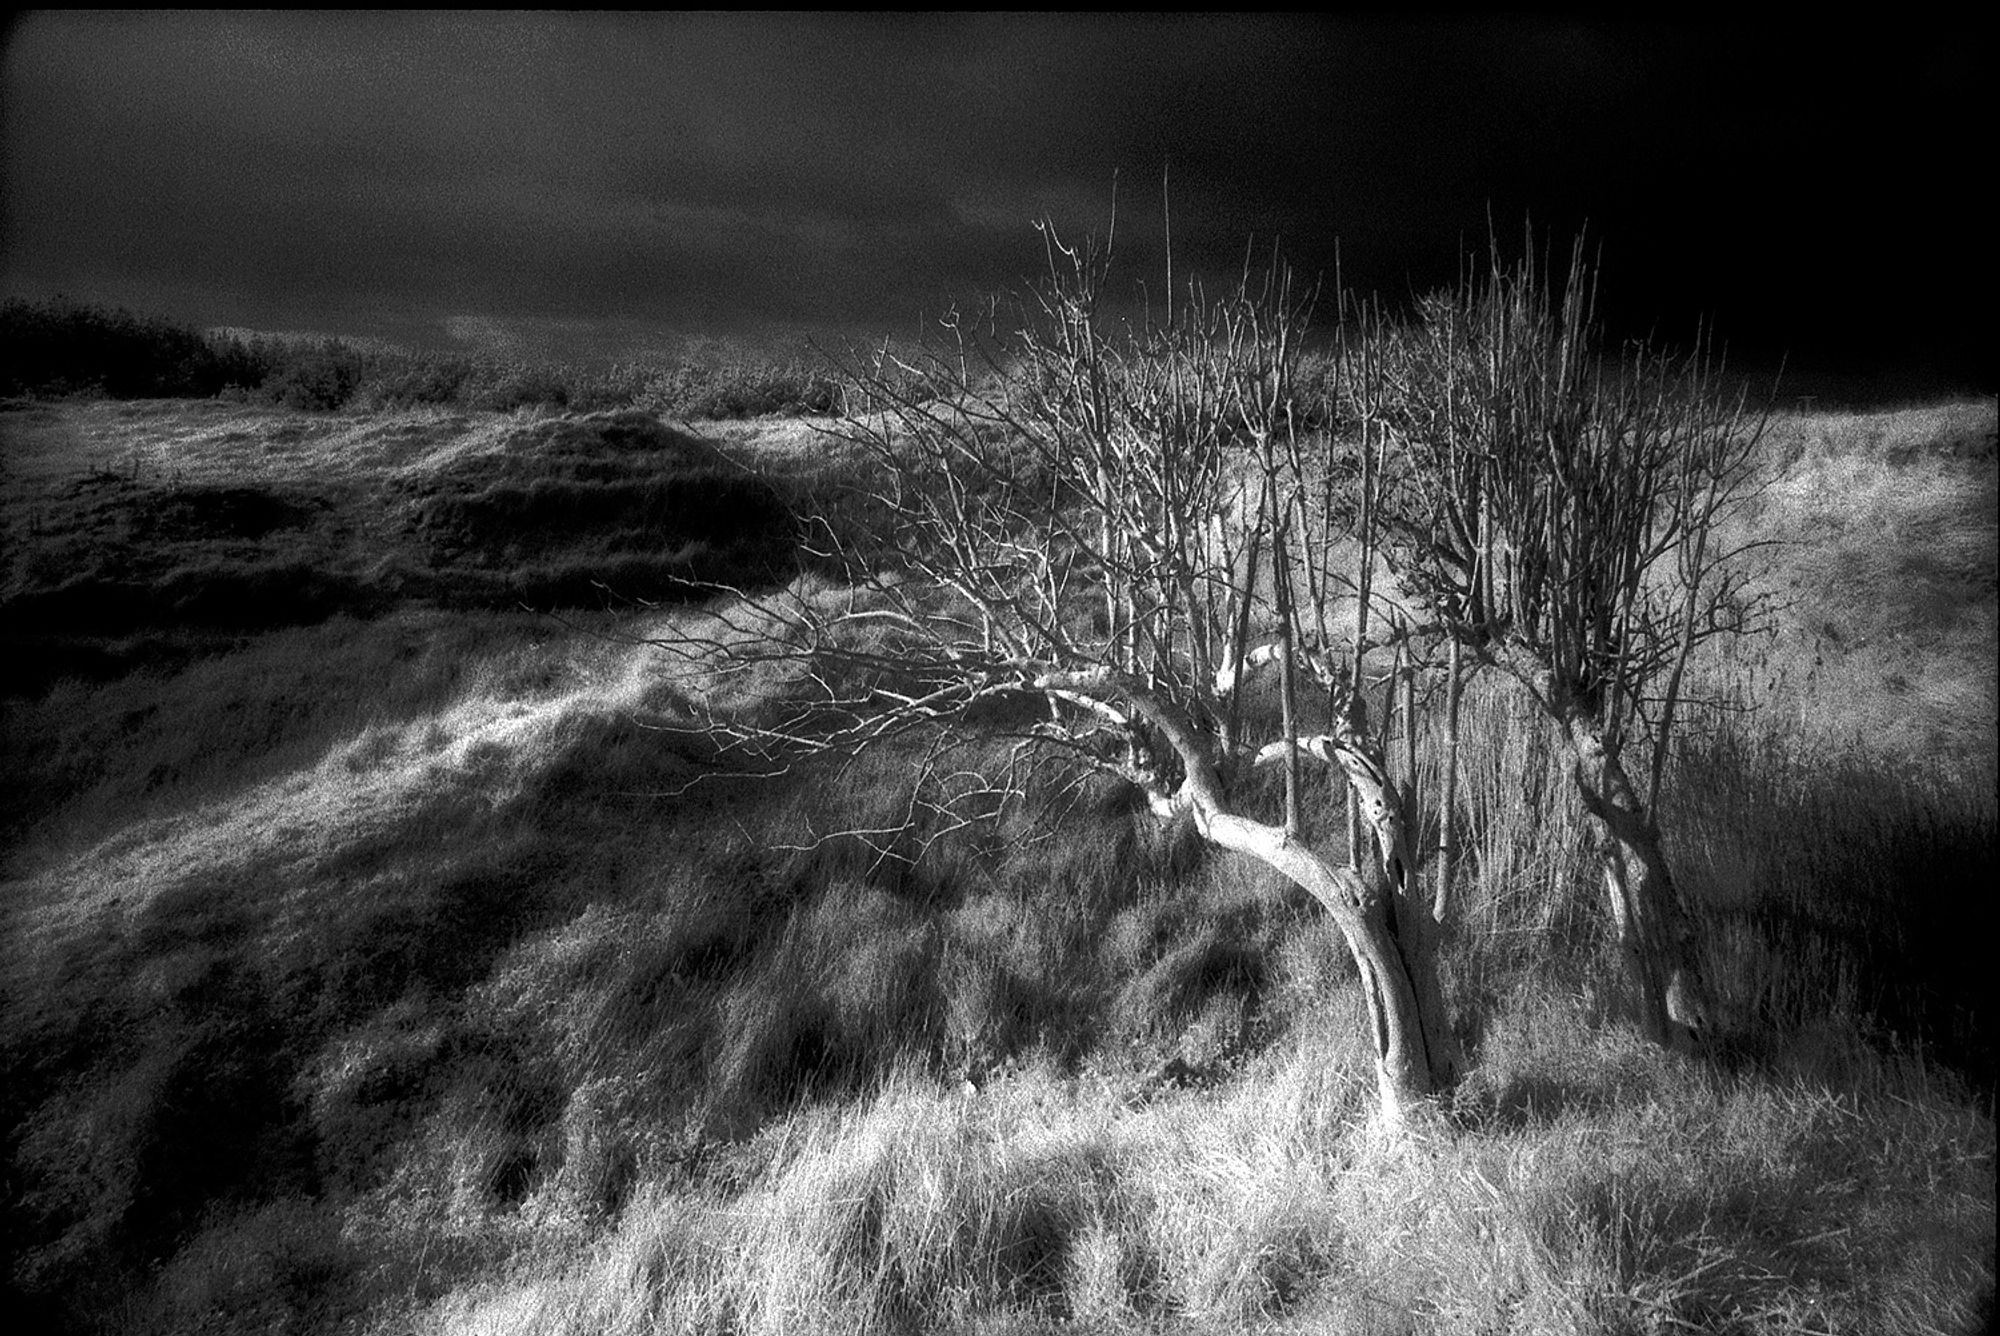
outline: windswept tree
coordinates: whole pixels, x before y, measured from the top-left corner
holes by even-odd
[[[1350,383],[1360,418],[1381,442],[1383,550],[1409,598],[1450,641],[1516,680],[1553,724],[1593,827],[1627,992],[1643,1032],[1659,1043],[1698,1042],[1709,1009],[1693,929],[1664,854],[1659,823],[1661,782],[1689,658],[1706,639],[1740,631],[1753,610],[1730,552],[1717,546],[1717,519],[1753,486],[1753,454],[1764,420],[1721,391],[1705,349],[1681,358],[1636,345],[1609,359],[1594,315],[1595,273],[1579,240],[1559,283],[1534,262],[1531,236],[1527,259],[1509,268],[1495,250],[1486,271],[1424,301],[1414,321],[1398,327],[1364,317]],[[1645,773],[1627,764],[1637,742]]]
[[[1360,971],[1384,1119],[1396,1125],[1455,1080],[1459,1063],[1435,959],[1449,897],[1423,894],[1415,852],[1414,675],[1450,650],[1445,730],[1449,754],[1461,654],[1516,677],[1555,725],[1596,829],[1627,987],[1646,1034],[1673,1043],[1699,1032],[1705,999],[1690,921],[1674,889],[1654,814],[1681,678],[1697,645],[1740,621],[1741,591],[1711,540],[1717,516],[1746,486],[1756,428],[1715,396],[1706,363],[1638,354],[1614,367],[1597,360],[1589,271],[1578,250],[1559,301],[1532,266],[1430,299],[1405,326],[1366,312],[1340,329],[1331,394],[1304,394],[1297,378],[1307,308],[1280,267],[1214,303],[1194,292],[1136,327],[1099,311],[1109,247],[1066,246],[1045,226],[1050,278],[1006,322],[952,323],[927,350],[858,366],[838,433],[870,463],[869,523],[822,526],[840,581],[719,600],[702,626],[663,643],[690,668],[701,726],[768,765],[852,754],[892,739],[1013,736],[1017,758],[1056,755],[1131,783],[1161,822],[1185,822],[1210,843],[1263,862],[1312,894],[1336,922]],[[1366,667],[1394,650],[1404,688],[1405,783],[1393,783],[1367,714]],[[1346,857],[1308,830],[1303,766],[1327,768],[1351,818]],[[1263,766],[1283,770],[1283,815],[1265,811]],[[1635,736],[1652,748],[1643,785],[1624,759]],[[1449,764],[1439,822],[1450,831]],[[1018,791],[1010,773],[983,791]]]
[[[1385,1121],[1396,1125],[1453,1077],[1454,1057],[1433,958],[1434,926],[1406,844],[1403,806],[1367,729],[1344,647],[1332,643],[1328,608],[1339,583],[1324,536],[1325,435],[1307,432],[1295,383],[1306,306],[1281,269],[1215,303],[1191,293],[1139,327],[1107,319],[1098,307],[1110,246],[1066,245],[1046,226],[1050,279],[1005,320],[977,330],[956,323],[923,354],[881,358],[857,371],[841,433],[875,465],[869,534],[825,534],[844,574],[841,586],[722,601],[707,629],[668,645],[708,678],[706,723],[738,746],[787,763],[805,753],[847,754],[894,737],[975,730],[1017,737],[1021,753],[1062,755],[1136,785],[1159,821],[1185,822],[1212,844],[1264,862],[1312,894],[1335,921],[1360,971]],[[1349,866],[1306,837],[1301,764],[1329,765],[1365,815],[1381,854]],[[1259,810],[1259,764],[1284,769],[1285,816]],[[728,690],[739,674],[760,683],[754,693]],[[760,703],[732,711],[716,703],[730,698]]]

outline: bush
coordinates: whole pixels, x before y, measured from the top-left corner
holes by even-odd
[[[256,385],[266,371],[258,351],[231,337],[212,337],[167,319],[88,304],[60,295],[37,303],[18,298],[0,302],[0,394],[39,396],[101,394],[115,398],[213,396],[230,388]]]
[[[685,419],[734,419],[775,414],[825,414],[835,412],[841,401],[840,384],[831,372],[795,363],[733,361],[716,363],[691,363],[657,371],[648,376],[636,399],[639,406],[663,416]]]
[[[544,406],[559,409],[568,407],[570,400],[569,372],[562,368],[515,363],[511,364],[483,364],[476,369],[462,388],[461,396],[464,407],[491,411],[510,412],[525,407]]]
[[[358,399],[362,407],[382,409],[401,409],[426,406],[464,406],[468,385],[475,375],[475,364],[468,359],[432,354],[385,355],[375,358]]]
[[[308,350],[303,350],[283,359],[261,386],[262,395],[274,402],[296,410],[323,411],[341,408],[354,398],[363,378],[364,368],[362,356],[349,346],[330,340]]]

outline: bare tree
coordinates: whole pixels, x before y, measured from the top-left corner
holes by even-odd
[[[1511,270],[1495,256],[1486,273],[1422,303],[1416,322],[1399,329],[1372,318],[1355,345],[1354,400],[1362,417],[1389,438],[1385,552],[1407,591],[1454,643],[1518,680],[1553,723],[1594,826],[1625,979],[1643,1031],[1658,1042],[1685,1044],[1698,1038],[1708,1009],[1691,920],[1671,876],[1658,825],[1660,786],[1687,664],[1702,641],[1741,629],[1748,613],[1741,579],[1715,538],[1717,518],[1752,485],[1752,457],[1764,421],[1718,391],[1716,371],[1702,349],[1681,360],[1634,346],[1616,363],[1601,361],[1593,269],[1579,240],[1559,288],[1536,266],[1531,258]],[[1624,760],[1634,739],[1651,750],[1644,788]]]
[[[1327,908],[1360,969],[1385,1120],[1397,1125],[1452,1079],[1455,1064],[1432,952],[1435,922],[1407,844],[1405,808],[1367,726],[1347,657],[1330,639],[1328,608],[1347,578],[1330,567],[1327,438],[1304,429],[1294,379],[1307,306],[1281,267],[1214,303],[1192,289],[1157,321],[1114,323],[1098,310],[1110,246],[1068,245],[1044,225],[1050,276],[1008,323],[946,322],[946,335],[920,354],[883,355],[857,369],[841,434],[877,465],[865,509],[880,519],[866,535],[823,531],[844,584],[719,603],[707,630],[669,645],[710,677],[708,724],[739,746],[783,763],[804,753],[846,754],[894,736],[976,731],[1017,737],[1020,751],[1063,754],[1137,785],[1160,820],[1189,822],[1207,841],[1273,866]],[[1300,765],[1331,766],[1366,818],[1382,857],[1343,867],[1308,836]],[[1285,769],[1284,820],[1253,815],[1251,774],[1260,762]],[[1280,717],[1248,697],[1256,673],[1276,675]],[[747,674],[762,684],[730,711],[728,681]],[[1302,678],[1322,687],[1307,707]]]

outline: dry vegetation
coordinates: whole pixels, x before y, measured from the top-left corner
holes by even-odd
[[[1367,1131],[1373,1079],[1354,970],[1311,901],[1245,861],[1156,831],[1117,784],[1046,782],[971,827],[924,829],[925,798],[1001,758],[973,747],[939,763],[919,739],[822,775],[712,777],[714,743],[684,730],[692,682],[643,641],[695,617],[688,580],[769,580],[793,542],[772,497],[830,496],[844,469],[796,419],[668,431],[651,418],[422,409],[329,416],[218,402],[19,404],[5,412],[8,857],[0,1071],[9,1304],[36,1329],[119,1332],[579,1333],[896,1331],[1966,1332],[1990,1316],[1995,1208],[1991,1013],[1963,900],[1990,876],[1995,820],[1995,404],[1779,416],[1765,438],[1755,575],[1785,599],[1769,634],[1717,649],[1698,672],[1663,804],[1730,1038],[1704,1059],[1666,1054],[1605,1015],[1591,859],[1561,759],[1512,692],[1471,692],[1459,797],[1467,868],[1443,968],[1473,1066],[1435,1135],[1385,1143]]]

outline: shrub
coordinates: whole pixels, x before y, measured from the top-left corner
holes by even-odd
[[[94,393],[116,398],[212,396],[228,388],[255,385],[265,373],[257,351],[230,337],[207,337],[194,329],[163,318],[84,303],[61,295],[39,302],[13,298],[0,303],[0,394],[42,396]]]
[[[734,419],[775,414],[824,414],[836,411],[841,401],[841,390],[832,373],[796,362],[778,363],[746,360],[715,363],[691,363],[656,371],[648,377],[635,399],[638,406],[665,416],[686,419]]]
[[[525,407],[544,406],[560,409],[569,406],[570,390],[565,371],[552,367],[515,363],[479,365],[461,388],[461,397],[465,407],[483,410],[509,412]]]
[[[296,343],[265,343],[272,366],[258,390],[261,397],[289,408],[306,411],[329,411],[346,406],[355,396],[364,378],[365,362],[362,352],[335,339],[314,344]]]
[[[358,399],[362,407],[396,409],[426,406],[461,406],[465,405],[467,387],[476,372],[475,364],[468,359],[424,353],[379,356],[373,362]]]

